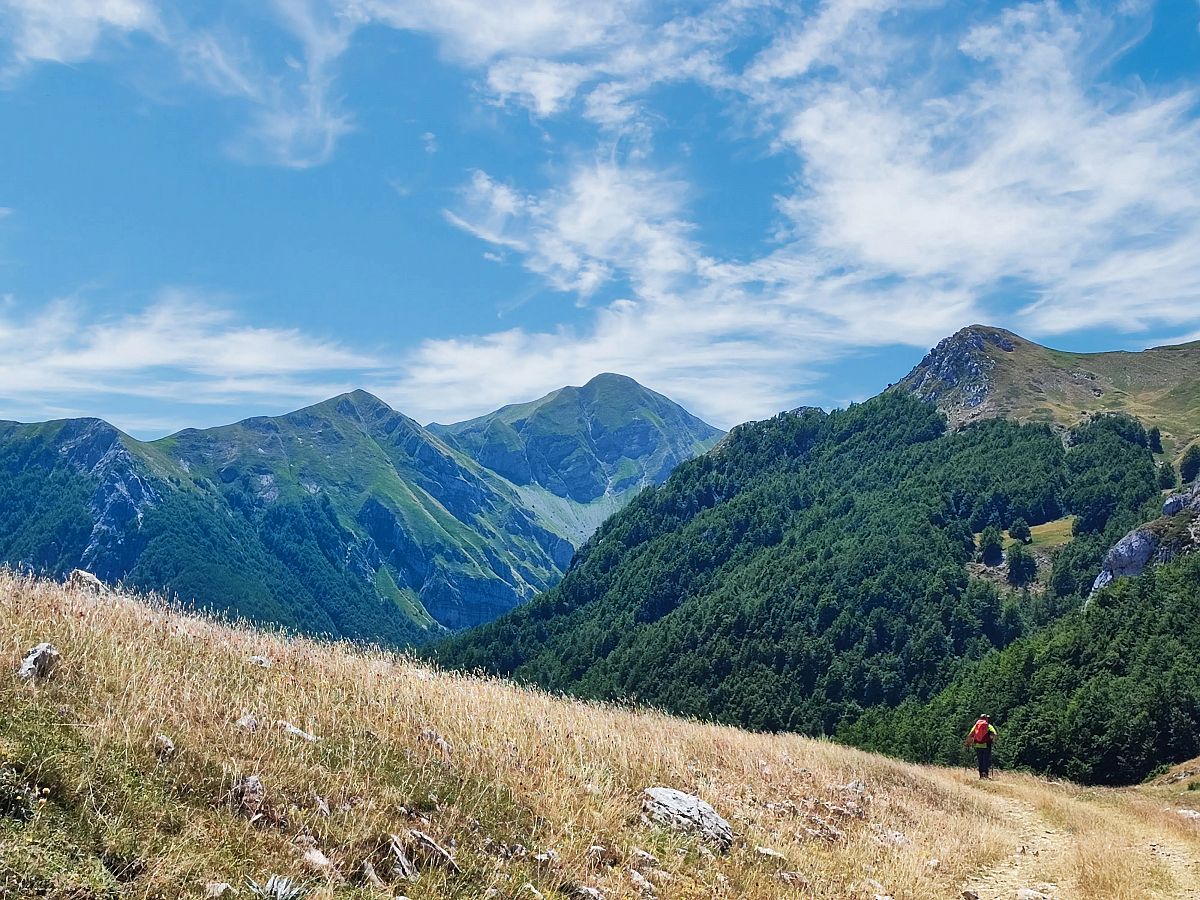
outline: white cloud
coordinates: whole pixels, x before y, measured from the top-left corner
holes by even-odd
[[[973,299],[964,292],[927,285],[881,287],[862,273],[840,271],[832,261],[786,247],[751,262],[715,261],[698,246],[686,217],[689,190],[679,180],[649,168],[604,162],[577,165],[559,187],[539,196],[526,195],[477,171],[452,221],[490,243],[521,255],[525,266],[558,289],[589,297],[603,289],[630,289],[630,296],[600,305],[590,326],[541,332],[512,330],[476,338],[427,341],[405,363],[402,377],[386,391],[415,414],[463,417],[605,371],[624,372],[688,404],[693,410],[722,426],[770,414],[812,393],[815,365],[857,346],[899,342],[927,345],[975,314]]]
[[[512,98],[531,108],[536,115],[543,117],[554,115],[563,109],[583,82],[593,76],[593,70],[581,64],[521,57],[505,59],[492,66],[487,73],[488,86],[501,103]]]
[[[450,55],[472,64],[481,64],[501,55],[554,56],[610,42],[623,33],[642,4],[627,0],[436,0],[338,0],[338,5],[347,16],[353,16],[364,22],[375,21],[399,29],[429,33],[439,37]]]
[[[6,33],[11,46],[13,63],[18,69],[35,62],[69,63],[85,59],[92,55],[104,33],[126,34],[139,31],[155,34],[162,30],[155,4],[149,0],[28,0],[0,0],[0,31]]]
[[[607,370],[624,371],[687,401],[722,425],[791,404],[811,389],[813,366],[858,348],[901,343],[922,346],[975,319],[998,319],[1034,336],[1099,326],[1130,330],[1191,331],[1200,312],[1200,133],[1194,87],[1147,87],[1120,77],[1109,66],[1142,31],[1140,5],[1067,12],[1054,3],[1027,3],[999,13],[972,6],[971,21],[943,15],[930,36],[931,7],[874,0],[827,0],[817,6],[726,0],[684,14],[652,4],[554,0],[272,0],[289,42],[283,59],[229,30],[185,31],[170,37],[192,79],[249,107],[253,123],[238,149],[245,158],[295,166],[323,163],[354,123],[336,87],[339,62],[363,26],[382,26],[431,34],[447,59],[478,76],[485,97],[506,108],[598,126],[601,138],[595,161],[581,161],[579,148],[551,148],[550,187],[531,191],[505,172],[473,172],[446,219],[480,238],[497,260],[515,262],[590,308],[581,325],[427,341],[394,373],[372,370],[405,409],[438,417],[465,415]],[[775,195],[777,216],[754,249],[735,254],[705,243],[692,206],[705,187],[655,154],[653,131],[678,111],[660,104],[662,86],[683,82],[706,91],[707,114],[726,117],[751,155],[769,150],[788,172],[786,183],[744,182],[745,188]],[[293,373],[236,374],[238,384],[303,384]],[[114,16],[90,18],[95,32],[151,27]],[[430,149],[438,140],[418,127],[413,132]],[[73,45],[93,49],[95,36]]]
[[[1053,6],[1026,5],[968,33],[960,46],[975,76],[957,91],[905,90],[893,69],[888,83],[861,90],[823,81],[802,91],[785,117],[779,141],[803,161],[802,189],[780,202],[794,224],[796,237],[837,255],[841,263],[894,278],[942,281],[982,296],[1005,280],[1018,280],[1041,298],[1026,307],[1020,320],[1035,332],[1055,332],[1102,324],[1135,331],[1151,323],[1193,320],[1200,309],[1200,265],[1191,251],[1200,241],[1200,130],[1195,121],[1196,95],[1186,92],[1157,96],[1113,90],[1089,81],[1096,45],[1106,37],[1097,21],[1067,15]]]
[[[166,290],[154,303],[141,310],[117,316],[99,315],[77,302],[59,301],[22,316],[12,306],[0,307],[0,403],[48,414],[82,400],[115,395],[169,401],[177,410],[199,404],[218,404],[239,401],[319,400],[356,385],[381,366],[376,359],[298,330],[255,326],[241,321],[236,315],[189,291]]]
[[[816,14],[797,23],[785,34],[776,38],[767,49],[761,52],[747,70],[746,77],[749,82],[767,82],[797,78],[808,74],[816,67],[835,63],[843,66],[849,54],[859,59],[877,48],[876,16],[896,4],[890,0],[827,0]]]

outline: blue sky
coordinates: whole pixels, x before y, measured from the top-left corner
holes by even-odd
[[[99,415],[142,437],[289,409],[362,385],[421,421],[461,419],[611,370],[632,375],[722,427],[801,404],[838,405],[869,396],[905,373],[936,340],[971,322],[991,322],[1066,350],[1131,349],[1200,337],[1200,12],[1195,0],[1082,4],[879,1],[660,3],[612,0],[276,0],[187,4],[156,0],[0,0],[0,419]]]

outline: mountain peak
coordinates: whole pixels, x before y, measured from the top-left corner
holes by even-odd
[[[647,389],[635,379],[629,376],[617,373],[607,372],[603,372],[594,376],[585,383],[584,387],[598,387],[607,385],[634,388]]]
[[[684,408],[624,375],[607,372],[595,375],[583,387],[564,387],[532,402],[510,405],[485,416],[447,426],[431,425],[431,430],[484,466],[520,486],[536,486],[554,496],[580,505],[628,496],[645,485],[660,483],[679,463],[707,450],[724,433],[688,413]],[[586,537],[573,530],[572,537]]]
[[[1200,433],[1200,411],[1193,400],[1200,389],[1200,344],[1187,344],[1136,351],[1080,353],[1050,349],[997,326],[975,324],[962,329],[938,343],[893,390],[906,391],[936,404],[948,417],[952,426],[959,427],[982,418],[1002,417],[1069,428],[1091,414],[1125,412],[1161,429],[1166,445],[1182,449]]]
[[[948,405],[968,413],[977,410],[985,404],[992,386],[991,372],[995,367],[994,353],[1013,353],[1020,345],[1030,345],[1023,338],[998,327],[976,324],[964,328],[939,342],[899,384],[899,388],[936,403],[944,408]]]

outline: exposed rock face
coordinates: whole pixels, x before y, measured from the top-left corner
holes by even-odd
[[[680,831],[697,832],[723,850],[727,850],[733,842],[733,832],[729,823],[709,804],[695,796],[668,787],[651,787],[643,792],[643,809],[646,816],[652,821]]]
[[[1200,512],[1200,482],[1187,491],[1172,495],[1164,502],[1162,511],[1163,517],[1170,517],[1189,509],[1194,512]]]
[[[1149,566],[1166,562],[1181,554],[1192,552],[1200,546],[1200,484],[1188,491],[1170,496],[1163,504],[1163,517],[1129,532],[1109,550],[1102,567],[1093,584],[1091,593],[1101,590],[1120,577],[1133,577],[1142,574]]]
[[[126,437],[114,427],[99,419],[83,419],[68,422],[59,436],[58,454],[79,473],[99,480],[89,505],[93,525],[89,541],[80,558],[80,567],[108,581],[119,581],[129,572],[144,544],[139,531],[146,511],[161,502],[161,495],[151,482],[148,471],[126,446]]]
[[[1142,528],[1130,532],[1109,550],[1100,573],[1096,577],[1092,587],[1092,592],[1101,590],[1119,577],[1136,576],[1141,574],[1157,555],[1159,544],[1157,536],[1150,530]]]
[[[995,364],[984,351],[989,344],[1010,353],[1016,348],[1010,338],[1001,329],[973,326],[942,340],[902,382],[907,389],[923,399],[941,404],[948,400],[954,405],[966,410],[975,410],[986,402],[991,386],[989,375]]]

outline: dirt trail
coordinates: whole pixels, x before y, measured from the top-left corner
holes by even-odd
[[[1080,857],[1087,857],[1088,842],[1097,840],[1098,834],[1089,830],[1074,831],[1070,826],[1059,827],[1047,819],[1034,803],[1024,797],[1021,788],[994,783],[988,787],[988,794],[1003,805],[1002,814],[1013,823],[1017,835],[1016,848],[1011,856],[962,885],[963,897],[977,896],[981,900],[1016,900],[1021,889],[1033,889],[1054,900],[1097,900],[1093,889],[1083,890],[1078,883]],[[1141,887],[1119,893],[1120,900],[1200,900],[1200,841],[1190,841],[1144,819],[1134,810],[1080,795],[1068,802],[1083,819],[1104,818],[1104,837],[1119,835],[1119,842],[1108,851],[1132,867],[1157,872],[1159,877],[1144,880]]]
[[[1177,892],[1170,895],[1184,900],[1200,900],[1200,861],[1183,843],[1160,837],[1154,842],[1148,845],[1148,851],[1167,869],[1176,885],[1180,886]]]
[[[1056,885],[1042,880],[1041,875],[1046,870],[1053,869],[1055,864],[1065,853],[1071,839],[1069,835],[1053,827],[1040,816],[1032,804],[1012,797],[1000,791],[992,791],[992,795],[1005,804],[1004,815],[1017,826],[1018,846],[1013,855],[962,886],[964,894],[973,893],[981,900],[1012,900],[1021,888],[1033,888],[1055,898],[1064,897]]]

